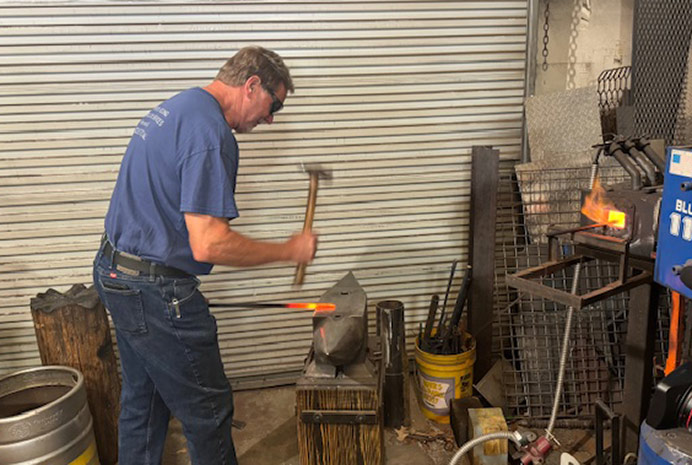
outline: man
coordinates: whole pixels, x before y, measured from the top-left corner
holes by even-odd
[[[224,64],[213,82],[204,88],[190,88],[157,106],[139,122],[127,148],[105,220],[106,233],[94,263],[94,284],[114,323],[121,362],[123,380],[119,426],[119,465],[160,465],[170,414],[181,420],[193,465],[237,464],[231,436],[232,394],[220,357],[215,320],[198,288],[197,275],[209,273],[214,265],[251,266],[274,262],[307,263],[314,258],[317,237],[310,233],[296,234],[284,243],[254,241],[229,227],[229,220],[239,216],[234,199],[239,150],[232,130],[245,134],[261,123],[272,124],[275,113],[281,109],[288,92],[295,90],[288,69],[276,53],[259,47],[245,47]]]

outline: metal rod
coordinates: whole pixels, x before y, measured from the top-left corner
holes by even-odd
[[[434,324],[435,314],[438,308],[439,296],[435,293],[431,298],[431,300],[422,338],[419,342],[421,348],[427,351],[429,348],[429,344]]]
[[[463,279],[461,288],[459,292],[446,334],[444,336],[444,350],[451,350],[450,346],[457,333],[457,328],[461,319],[461,315],[462,315],[472,277],[471,276],[471,267],[469,264]]]
[[[208,303],[208,308],[280,308],[303,309],[310,310],[331,311],[335,310],[336,305],[332,303],[270,303],[254,302],[232,303],[223,303],[218,302],[214,303]]]
[[[458,260],[454,260],[452,264],[452,266],[450,274],[446,291],[443,303],[442,309],[442,313],[443,315],[446,310],[446,306],[447,304],[450,291],[453,280],[454,274],[457,266]]]

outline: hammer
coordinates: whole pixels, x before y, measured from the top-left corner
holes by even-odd
[[[309,173],[309,186],[308,199],[304,221],[303,232],[311,232],[315,209],[318,186],[318,182],[320,178],[327,179],[332,179],[332,173],[330,169],[323,168],[322,166],[314,164],[307,165],[301,164],[302,171]],[[306,263],[299,263],[296,268],[294,284],[299,286],[303,284],[306,268]]]

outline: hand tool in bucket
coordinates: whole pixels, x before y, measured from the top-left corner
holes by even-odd
[[[458,295],[452,315],[450,319],[449,325],[446,329],[446,333],[443,337],[443,353],[459,353],[461,348],[459,345],[459,328],[458,328],[462,315],[464,306],[466,301],[472,277],[472,270],[469,264],[465,273],[460,291]]]

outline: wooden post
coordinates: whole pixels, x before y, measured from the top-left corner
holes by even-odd
[[[82,285],[75,285],[64,295],[50,288],[46,293],[39,293],[36,298],[31,299],[31,309],[41,360],[44,365],[60,365],[72,367],[82,372],[84,376],[89,406],[93,419],[93,426],[101,465],[115,465],[117,461],[117,423],[119,408],[119,399],[121,386],[106,312],[92,286],[88,290]]]

